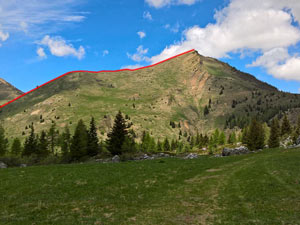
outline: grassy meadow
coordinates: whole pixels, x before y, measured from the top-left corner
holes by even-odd
[[[188,160],[176,158],[168,158],[155,160],[100,164],[96,163],[44,166],[4,169],[0,170],[0,224],[65,224],[221,224],[300,224],[300,149],[292,149],[288,150],[276,149],[248,155],[217,158],[210,156],[202,156],[198,159]]]

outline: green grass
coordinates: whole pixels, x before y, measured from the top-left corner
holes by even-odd
[[[46,166],[23,168],[15,168],[0,170],[0,224],[167,224],[300,224],[300,149],[284,150],[277,149],[249,155],[223,158],[216,158],[205,156],[194,160],[168,159],[149,161],[130,162],[115,164],[79,164]]]

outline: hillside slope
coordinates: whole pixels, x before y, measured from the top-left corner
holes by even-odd
[[[238,126],[242,127],[251,117],[257,116],[266,122],[279,113],[300,106],[300,99],[299,95],[281,92],[268,84],[258,81],[255,77],[241,72],[230,66],[215,59],[201,56],[194,51],[155,66],[135,71],[125,71],[113,73],[73,73],[63,77],[29,94],[15,102],[8,105],[1,109],[0,118],[8,130],[9,135],[20,135],[24,132],[30,132],[24,128],[33,122],[38,131],[42,129],[48,129],[53,120],[61,128],[68,124],[72,129],[80,118],[87,122],[94,116],[103,136],[109,131],[116,113],[120,110],[129,115],[139,136],[143,130],[149,130],[156,138],[165,136],[174,137],[178,135],[179,131],[191,133],[209,131],[217,127],[221,128]],[[175,122],[176,128],[170,127],[170,121]],[[205,107],[209,108],[209,114],[205,113]]]
[[[0,78],[0,105],[1,105],[17,97],[22,94],[24,93],[22,92],[10,84],[6,81],[4,79]]]

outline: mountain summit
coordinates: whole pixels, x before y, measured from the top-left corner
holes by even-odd
[[[177,136],[179,132],[184,133],[208,132],[216,128],[226,128],[243,127],[253,116],[258,117],[262,120],[267,122],[275,116],[290,109],[300,107],[300,95],[281,92],[274,87],[260,81],[253,76],[239,71],[225,63],[212,58],[202,56],[194,51],[177,57],[155,66],[134,71],[129,71],[93,73],[82,72],[72,73],[46,85],[1,109],[0,118],[8,129],[9,134],[20,135],[29,131],[24,128],[33,122],[37,130],[48,129],[53,120],[62,129],[66,124],[72,128],[79,119],[89,121],[91,116],[95,117],[102,134],[106,135],[112,125],[113,119],[118,110],[128,115],[139,135],[145,130],[153,133],[157,138],[165,136],[173,137]]]
[[[23,94],[23,92],[19,90],[12,85],[6,81],[4,79],[0,78],[0,105],[1,105]]]

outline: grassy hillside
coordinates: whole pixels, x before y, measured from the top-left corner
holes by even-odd
[[[0,78],[0,105],[1,105],[21,95],[22,93],[21,91],[17,89],[13,86],[4,80]]]
[[[1,185],[0,190],[0,218],[1,224],[127,224],[266,224],[299,224],[300,218],[300,149],[282,150],[270,150],[259,153],[235,157],[217,158],[205,156],[195,160],[171,159],[120,163],[116,164],[77,164],[5,169],[0,170]]]
[[[88,122],[91,116],[95,117],[99,128],[104,138],[111,126],[115,115],[119,109],[130,117],[139,136],[143,130],[147,130],[157,138],[162,138],[163,136],[176,137],[180,130],[190,133],[211,131],[217,127],[221,128],[228,127],[232,128],[236,125],[243,126],[252,116],[258,116],[265,121],[286,110],[300,106],[300,99],[299,95],[280,92],[275,88],[259,81],[252,76],[238,71],[226,64],[214,59],[201,56],[196,52],[191,52],[168,61],[154,67],[132,72],[128,71],[123,72],[91,74],[87,73],[73,73],[41,88],[11,104],[1,109],[0,118],[6,128],[9,136],[21,136],[22,132],[28,133],[25,127],[34,122],[37,131],[48,129],[52,121],[56,122],[59,128],[63,128],[67,124],[73,129],[76,122],[81,118]],[[205,106],[209,107],[209,114],[204,116],[204,110]],[[176,122],[176,128],[170,127],[170,121]],[[40,122],[42,117],[45,122]]]

